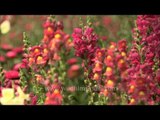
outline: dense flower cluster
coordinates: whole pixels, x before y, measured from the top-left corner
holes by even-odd
[[[83,104],[96,105],[107,105],[124,104],[133,105],[138,104],[143,105],[155,105],[160,104],[160,15],[138,15],[132,33],[132,43],[129,42],[130,38],[128,37],[119,37],[116,30],[112,30],[113,34],[109,36],[107,31],[103,32],[106,34],[98,33],[103,29],[100,25],[101,22],[103,23],[104,28],[108,28],[113,25],[111,17],[103,17],[103,19],[92,24],[90,17],[83,18],[86,19],[87,26],[82,25],[78,28],[74,28],[71,35],[64,32],[64,27],[63,22],[56,20],[53,16],[49,16],[44,23],[41,33],[43,35],[39,44],[32,44],[26,33],[23,34],[23,48],[22,46],[14,47],[6,43],[0,43],[0,104],[5,105],[53,105]],[[12,17],[4,17],[0,22],[0,29],[2,40],[8,39],[17,39],[15,32],[12,32]],[[34,25],[30,23],[25,23],[25,31],[34,31]],[[110,40],[110,36],[114,36],[119,41],[114,41]],[[4,38],[3,34],[9,34],[9,37]],[[22,37],[18,35],[18,39]],[[95,26],[90,27],[90,26],[95,24]]]
[[[154,104],[158,102],[159,102],[159,88],[157,76],[156,74],[159,70],[159,63],[160,55],[159,57],[160,50],[159,52],[160,41],[159,37],[160,33],[159,34],[160,28],[159,19],[160,17],[156,15],[141,15],[143,16],[138,16],[136,23],[137,23],[137,28],[134,29],[134,37],[133,46],[129,54],[128,58],[130,63],[130,67],[128,70],[128,78],[127,78],[129,82],[128,84],[129,88],[128,87],[128,92],[131,96],[130,104],[137,104],[141,102],[144,104]]]
[[[85,27],[83,31],[81,28],[75,28],[73,33],[72,35],[73,39],[74,47],[76,51],[75,55],[82,58],[86,58],[88,59],[88,63],[89,65],[93,63],[92,60],[94,56],[94,52],[95,52],[97,48],[96,43],[97,45],[98,36],[94,33],[93,28],[87,27]]]
[[[127,67],[127,59],[126,61],[127,56],[126,49],[127,51],[126,44],[126,40],[121,40],[117,43],[113,42],[110,43],[109,47],[101,49],[101,50],[98,49],[95,54],[94,64],[93,71],[94,75],[93,76],[93,80],[96,80],[100,89],[100,93],[98,94],[111,98],[113,98],[113,96],[118,98],[118,96],[116,92],[116,89],[120,90],[121,92],[125,90],[125,78]],[[113,105],[113,101],[112,99],[112,103]],[[117,101],[117,100],[118,99],[114,100]],[[115,94],[114,92],[115,90]]]
[[[46,95],[47,97],[45,101],[45,104],[62,104],[61,86],[61,82],[55,82],[56,81],[58,81],[58,74],[56,78],[55,79],[54,77],[54,83],[51,74],[51,69],[47,69],[45,68],[50,66],[49,65],[54,66],[55,62],[61,59],[60,51],[67,52],[68,49],[68,51],[71,49],[72,45],[71,41],[68,35],[63,32],[63,23],[58,21],[57,23],[55,20],[47,19],[47,21],[43,24],[44,30],[44,37],[42,40],[42,45],[30,46],[30,48],[27,43],[24,47],[28,47],[27,49],[28,53],[23,53],[23,57],[22,62],[18,63],[14,65],[13,70],[9,71],[4,71],[5,80],[3,86],[3,87],[12,88],[13,86],[13,82],[12,82],[14,79],[14,88],[17,84],[19,87],[24,80],[21,78],[22,76],[19,71],[21,69],[27,70],[29,72],[31,68],[35,73],[34,74],[31,78],[25,80],[29,81],[29,85],[25,83],[23,87],[26,92],[29,86],[30,85],[35,86],[35,82],[36,82],[40,85],[42,85],[48,89],[48,93],[46,90]],[[22,53],[23,51],[21,47],[21,49],[17,48],[13,49],[10,45],[4,45],[1,47],[5,50],[13,50],[6,53],[6,57],[11,58],[13,59],[18,53]],[[41,96],[35,92],[37,91],[33,91],[30,93],[31,103],[29,104],[37,104],[38,98]],[[79,67],[77,68],[75,63],[75,67],[71,65],[71,70],[69,71],[69,75],[75,77],[76,73],[74,73],[75,75],[71,75],[73,70],[75,71],[79,70]],[[42,69],[46,69],[46,73],[49,76],[45,76],[41,73],[42,67],[44,68]],[[5,57],[1,56],[2,63],[5,59]],[[65,51],[64,51],[64,47],[66,48]],[[54,93],[52,94],[49,93]]]

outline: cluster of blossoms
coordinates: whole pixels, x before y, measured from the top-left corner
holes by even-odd
[[[61,59],[60,54],[59,56],[59,51],[68,52],[71,48],[73,45],[72,43],[69,35],[63,32],[63,23],[59,21],[58,22],[54,21],[52,21],[48,19],[44,24],[43,26],[44,28],[44,37],[42,41],[43,43],[43,47],[49,48],[48,49],[48,50],[50,54],[49,53],[49,58],[51,58],[51,59],[56,61]],[[63,49],[64,48],[66,49]],[[67,51],[64,51],[65,50]]]
[[[83,31],[81,28],[75,28],[73,34],[72,34],[76,56],[80,57],[82,58],[85,65],[84,70],[86,72],[88,72],[88,77],[92,80],[87,82],[91,82],[87,85],[90,86],[91,84],[93,88],[96,86],[97,89],[98,86],[98,91],[96,90],[96,94],[98,92],[98,94],[103,95],[107,97],[112,98],[114,93],[113,92],[115,87],[122,89],[124,92],[125,86],[123,86],[119,85],[120,81],[126,83],[125,78],[127,66],[127,59],[126,61],[127,55],[127,45],[126,40],[120,40],[117,45],[117,43],[113,42],[111,42],[110,46],[106,48],[100,48],[98,45],[98,36],[94,33],[93,32],[93,28],[86,27],[85,26]],[[96,80],[96,85],[95,83],[95,81],[93,85],[93,80]],[[95,90],[94,90],[90,92],[94,92]],[[113,104],[113,100],[111,100],[112,102]],[[116,77],[119,76],[120,74],[120,77]],[[111,92],[108,91],[111,90]]]
[[[110,98],[114,98],[119,99],[119,97],[114,95],[115,92],[108,92],[108,89],[112,89],[116,88],[119,92],[124,92],[127,97],[125,102],[128,104],[152,104],[159,103],[159,85],[160,71],[159,67],[160,61],[159,62],[160,52],[160,47],[159,32],[160,28],[159,21],[159,16],[155,15],[143,15],[138,17],[136,23],[137,27],[134,29],[133,34],[134,41],[131,49],[127,54],[127,44],[126,40],[121,40],[117,43],[111,42],[111,45],[107,48],[101,48],[97,47],[97,38],[91,37],[90,36],[91,40],[87,39],[89,37],[84,37],[82,29],[76,28],[73,33],[74,46],[76,51],[76,55],[84,59],[88,65],[86,70],[90,75],[92,80],[96,80],[97,84],[100,89],[100,93]],[[114,104],[113,100],[109,100],[113,103]],[[85,27],[84,31],[88,29]],[[90,69],[93,72],[89,72]],[[92,33],[91,31],[87,33]],[[94,34],[90,35],[91,36]]]
[[[159,84],[159,67],[160,61],[159,63],[160,55],[160,38],[159,40],[160,34],[160,23],[159,25],[160,16],[154,15],[141,15],[137,17],[137,22],[136,20],[137,27],[134,29],[133,34],[134,39],[132,48],[130,50],[128,59],[130,63],[130,67],[127,72],[128,74],[128,79],[127,77],[128,83],[128,93],[131,97],[130,102],[130,104],[136,104],[140,103],[145,104],[152,104],[159,103],[159,97],[160,93]]]
[[[42,40],[42,44],[37,46],[30,47],[29,50],[29,54],[26,54],[29,56],[24,56],[28,58],[29,66],[38,65],[44,65],[48,63],[49,62],[53,62],[55,59],[55,61],[60,60],[60,55],[58,55],[58,53],[64,46],[69,49],[70,45],[69,43],[70,39],[69,40],[69,35],[63,32],[63,26],[62,22],[58,22],[48,19],[47,20],[43,25],[44,29],[44,36]]]
[[[75,28],[72,34],[72,38],[64,32],[64,27],[62,22],[56,20],[51,16],[43,23],[43,37],[40,44],[38,45],[31,46],[27,37],[24,33],[24,47],[19,47],[15,48],[7,44],[0,44],[0,70],[0,104],[4,105],[6,104],[25,105],[29,104],[34,105],[38,104],[53,105],[61,105],[66,103],[69,104],[74,104],[75,101],[80,101],[79,96],[81,95],[82,91],[77,92],[76,85],[85,85],[86,88],[82,95],[89,104],[106,104],[110,105],[115,104],[127,104],[131,105],[138,104],[148,104],[146,105],[160,104],[160,16],[156,15],[138,15],[136,22],[136,26],[133,30],[133,39],[130,50],[128,47],[127,39],[122,39],[117,42],[110,42],[109,44],[100,46],[98,39],[100,39],[93,29],[90,25],[84,26],[81,28]],[[108,18],[105,18],[104,21],[106,26],[112,21]],[[32,29],[31,25],[26,25],[28,30]],[[81,66],[78,59],[78,57],[82,59]],[[10,67],[5,66],[5,61],[8,65],[11,63]],[[73,95],[78,95],[78,99]],[[81,72],[85,74],[81,76]],[[101,39],[106,39],[102,37]],[[101,41],[104,42],[108,41]]]
[[[62,97],[63,99],[61,92],[62,88],[61,87],[61,83],[58,79],[58,74],[55,74],[54,78],[54,82],[49,86],[50,85],[47,85],[48,89],[48,92],[46,94],[47,98],[46,96],[45,103],[43,104],[48,105],[62,105]]]
[[[73,34],[72,33],[73,40],[75,51],[76,56],[80,57],[84,59],[87,58],[88,60],[87,65],[88,63],[88,66],[92,65],[93,63],[94,52],[95,52],[97,48],[96,43],[97,45],[98,36],[94,33],[93,28],[91,28],[87,26],[86,26],[83,31],[82,28],[75,28]]]
[[[44,29],[44,36],[40,45],[32,46],[30,46],[28,38],[24,34],[24,49],[23,58],[21,62],[17,64],[13,67],[13,70],[7,71],[3,71],[4,75],[3,87],[1,89],[3,93],[3,88],[15,88],[15,90],[21,86],[25,92],[29,92],[30,101],[29,104],[38,104],[40,100],[38,99],[42,98],[40,102],[46,104],[61,105],[62,103],[62,90],[61,92],[62,81],[58,79],[63,79],[65,78],[60,78],[62,72],[65,72],[67,68],[65,68],[65,71],[58,71],[57,64],[61,64],[58,62],[67,62],[64,58],[65,55],[68,55],[70,50],[73,45],[72,43],[69,35],[63,32],[63,23],[58,21],[57,23],[54,19],[53,20],[50,16],[43,25]],[[68,64],[69,68],[67,74],[68,74],[68,78],[74,78],[78,75],[80,67],[77,63],[77,59],[75,58],[70,58],[72,59],[68,60]],[[12,50],[11,46],[3,45],[2,48],[6,50],[10,50],[6,55],[6,57],[11,58],[13,58],[18,54],[23,52],[23,49],[14,49]],[[5,62],[5,57],[1,56],[0,58],[1,62]],[[46,97],[42,97],[45,95],[46,93]],[[63,66],[58,66],[61,68]],[[64,65],[63,68],[66,67]],[[26,74],[25,72],[27,72],[27,76]],[[28,74],[30,74],[29,78]],[[2,93],[2,97],[3,99],[3,95]]]
[[[29,67],[35,71],[36,81],[37,79],[38,83],[44,85],[45,88],[47,88],[46,98],[44,103],[47,104],[58,104],[58,105],[62,104],[61,86],[62,82],[61,80],[58,80],[59,73],[56,70],[51,71],[52,68],[56,67],[56,65],[60,63],[57,62],[62,61],[62,60],[65,54],[71,49],[72,45],[69,35],[63,32],[63,23],[58,21],[58,22],[50,18],[46,20],[47,21],[43,24],[44,30],[44,37],[43,37],[41,45],[37,46],[30,47],[29,49],[29,53],[25,56],[27,60]],[[45,75],[40,73],[42,71],[42,67],[45,71]],[[56,77],[52,78],[53,74],[57,74],[56,75]]]
[[[29,53],[27,57],[28,57],[28,65],[31,67],[36,68],[37,65],[41,65],[39,66],[44,65],[47,63],[47,62],[49,58],[48,52],[49,53],[48,49],[41,46],[34,46],[29,49]]]
[[[125,82],[126,84],[125,78],[127,67],[127,62],[126,57],[127,59],[127,54],[126,40],[121,40],[117,43],[113,42],[110,43],[109,47],[105,48],[103,48],[100,50],[98,49],[95,54],[95,59],[93,70],[93,77],[92,79],[97,81],[98,85],[98,86],[100,89],[100,90],[99,94],[104,96],[110,98],[110,101],[108,101],[108,104],[118,104],[113,102],[115,99],[115,102],[119,102],[118,99],[117,91],[125,92]],[[111,99],[112,98],[114,99]]]

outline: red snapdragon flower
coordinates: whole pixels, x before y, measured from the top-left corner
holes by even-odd
[[[21,68],[26,68],[26,66],[22,63],[18,63],[14,65],[13,70],[17,71]]]
[[[13,49],[13,46],[12,46],[8,44],[3,44],[2,43],[1,48],[5,50],[9,50]]]
[[[19,74],[19,72],[14,70],[10,70],[12,71],[6,71],[5,74],[5,78],[8,79],[16,79],[20,77]]]
[[[69,78],[74,78],[78,76],[79,74],[80,66],[76,64],[73,65],[68,69],[67,74]]]
[[[73,39],[74,47],[76,51],[75,52],[76,56],[83,58],[85,58],[89,59],[89,65],[93,63],[92,60],[94,57],[94,52],[95,52],[97,48],[96,43],[97,45],[98,36],[94,33],[93,32],[93,28],[86,27],[84,31],[83,32],[81,28],[75,28],[73,33],[72,35]]]
[[[17,55],[18,54],[14,51],[10,51],[6,53],[6,57],[11,58],[15,58]]]
[[[5,62],[5,57],[0,55],[0,62]]]
[[[15,47],[17,48],[13,48],[13,51],[17,53],[18,54],[23,52],[23,48],[21,47]]]
[[[59,90],[56,89],[56,91],[55,89],[53,93],[48,92],[46,95],[47,96],[44,104],[47,105],[61,105],[62,103],[62,96]]]
[[[79,61],[75,58],[70,58],[67,62],[69,65],[75,64]]]

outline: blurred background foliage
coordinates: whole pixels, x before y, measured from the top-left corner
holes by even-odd
[[[0,44],[9,43],[14,46],[20,46],[23,44],[22,39],[22,33],[25,31],[30,37],[30,38],[32,45],[34,45],[38,44],[41,40],[43,36],[43,29],[42,25],[45,20],[46,20],[46,15],[42,16],[36,15],[16,15],[14,16],[9,16],[10,18],[11,28],[9,32],[5,34],[0,34]],[[136,16],[130,15],[108,15],[100,16],[102,15],[98,15],[96,16],[91,16],[94,28],[95,28],[96,33],[100,36],[106,36],[103,38],[106,38],[103,43],[106,44],[111,41],[115,41],[115,42],[121,39],[126,38],[129,44],[132,40],[132,29],[134,25],[133,23],[136,18]],[[86,16],[74,15],[57,15],[56,18],[58,20],[63,21],[64,25],[64,31],[67,33],[71,34],[74,28],[79,26],[80,20],[79,18],[82,17],[82,22],[83,20],[85,26],[86,21]],[[4,16],[0,16],[0,19],[4,18],[2,17]]]
[[[38,45],[43,38],[43,24],[45,21],[48,15],[7,15],[3,16],[0,16],[0,25],[6,20],[8,20],[10,24],[10,27],[8,32],[4,34],[0,30],[0,46],[6,44],[10,46],[17,47],[22,47],[23,45],[23,32],[26,32],[29,37],[32,46],[33,45]],[[89,16],[90,17],[92,24],[92,26],[99,37],[99,46],[104,47],[108,46],[111,41],[116,42],[119,40],[126,38],[128,44],[128,48],[130,48],[132,39],[132,29],[134,26],[134,21],[136,20],[136,16],[132,15],[98,15],[94,16]],[[64,32],[65,32],[71,35],[75,27],[80,27],[80,23],[83,23],[85,26],[87,23],[87,17],[89,17],[85,15],[55,15],[55,18],[60,21],[63,21],[64,25]],[[9,59],[7,59],[6,63],[2,66],[6,69],[10,69],[15,64],[20,62],[22,57],[22,56],[19,55],[14,61]],[[1,50],[0,51],[0,55],[5,55],[5,51]],[[7,27],[9,26],[5,25],[3,26]]]

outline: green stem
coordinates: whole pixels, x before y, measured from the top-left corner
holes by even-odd
[[[1,68],[1,63],[0,66],[0,78],[1,86],[5,85],[4,84],[4,74],[2,66]]]

